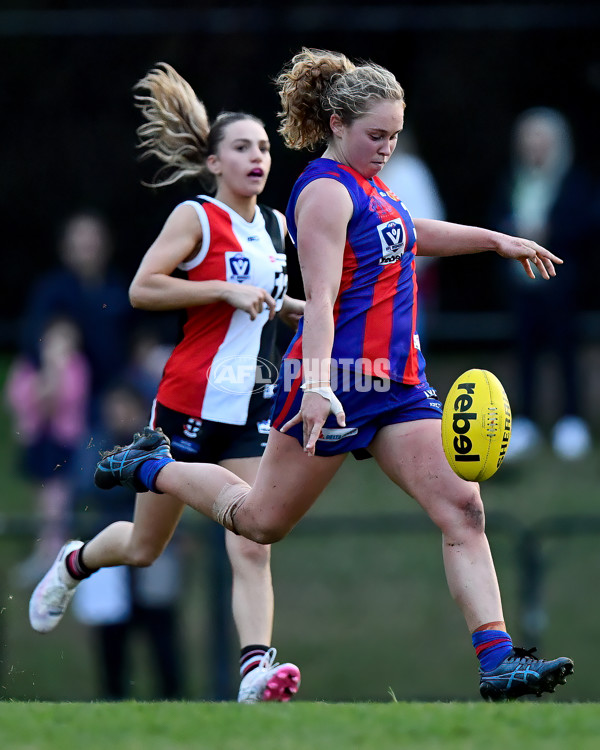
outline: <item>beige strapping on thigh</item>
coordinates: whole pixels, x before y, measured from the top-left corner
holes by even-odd
[[[213,505],[213,516],[218,523],[234,533],[238,534],[234,524],[235,515],[244,502],[251,487],[246,483],[241,481],[234,484],[225,484],[219,493]]]

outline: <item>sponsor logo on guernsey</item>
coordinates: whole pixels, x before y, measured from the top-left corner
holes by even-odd
[[[382,222],[391,219],[396,215],[395,211],[387,202],[383,200],[376,194],[371,194],[369,202],[369,210],[377,214],[379,218]]]
[[[318,440],[332,442],[341,440],[345,438],[354,436],[358,434],[358,428],[348,428],[322,428],[320,435]]]
[[[382,250],[382,257],[379,262],[381,264],[388,264],[396,262],[400,260],[405,251],[406,243],[406,235],[401,221],[395,219],[379,225],[377,228],[380,238]]]
[[[250,260],[241,253],[229,252],[225,253],[227,268],[227,281],[241,283],[250,279]]]

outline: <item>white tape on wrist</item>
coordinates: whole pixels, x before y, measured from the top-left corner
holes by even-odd
[[[323,387],[315,387],[308,384],[304,384],[300,387],[306,393],[316,393],[330,402],[330,410],[335,416],[344,411],[342,404],[329,386]]]

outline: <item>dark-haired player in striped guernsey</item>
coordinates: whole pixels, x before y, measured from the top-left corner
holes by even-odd
[[[172,67],[160,63],[136,87],[150,93],[137,99],[147,122],[137,130],[144,156],[158,156],[164,163],[153,184],[160,187],[193,176],[211,193],[177,205],[142,261],[129,290],[135,307],[152,310],[184,310],[181,337],[164,369],[149,423],[169,437],[171,454],[182,461],[221,464],[252,484],[266,443],[276,367],[275,314],[295,328],[305,303],[288,297],[284,239],[286,231],[284,215],[256,202],[263,190],[271,167],[270,144],[262,121],[246,113],[221,113],[212,124],[188,83]],[[100,568],[116,565],[149,565],[161,554],[174,532],[185,505],[167,493],[156,502],[137,481],[130,486],[139,491],[133,524],[125,521],[109,526],[88,542],[68,542],[30,598],[30,620],[34,629],[47,633],[59,623],[78,582]],[[274,604],[270,565],[270,549],[227,531],[226,546],[233,572],[233,614],[241,646],[239,702],[287,701],[297,692],[301,673],[293,663],[277,664],[271,644]]]

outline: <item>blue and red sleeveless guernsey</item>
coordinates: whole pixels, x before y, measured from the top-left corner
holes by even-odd
[[[406,207],[377,176],[368,181],[352,168],[322,157],[311,162],[298,179],[292,191],[287,210],[288,231],[295,244],[298,237],[294,216],[296,203],[301,192],[311,181],[324,178],[336,180],[346,186],[355,209],[348,225],[340,286],[334,308],[335,333],[331,357],[335,361],[365,374],[413,385],[425,382],[425,361],[421,351],[416,327],[417,307],[417,288],[414,259],[417,251],[416,234],[414,224]],[[288,359],[302,359],[302,327],[285,354]]]
[[[252,321],[248,313],[223,302],[186,308],[180,339],[166,364],[157,395],[157,401],[169,409],[202,419],[237,425],[246,425],[250,399],[274,379],[277,373],[273,364],[275,345],[275,320],[269,321],[268,307]],[[273,210],[263,206],[257,206],[253,222],[248,222],[222,202],[204,195],[184,203],[195,208],[202,227],[202,243],[196,257],[178,266],[179,274],[192,281],[221,280],[237,284],[248,284],[265,289],[276,300],[276,309],[280,310],[287,287],[287,278],[283,220]]]

